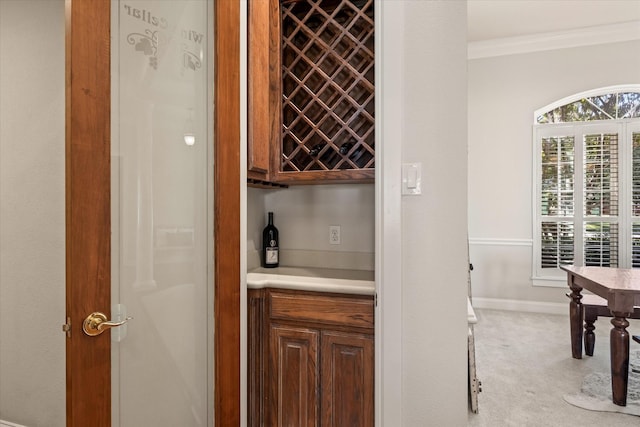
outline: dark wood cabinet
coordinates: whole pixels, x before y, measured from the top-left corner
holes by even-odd
[[[270,365],[273,369],[273,375],[270,383],[273,409],[271,413],[271,421],[268,425],[279,426],[317,426],[318,412],[318,396],[320,372],[320,365],[318,360],[320,335],[318,330],[281,326],[276,325],[271,327]]]
[[[374,364],[374,355],[373,340],[371,335],[324,331],[321,336],[322,403],[321,427],[358,426],[372,426],[374,410],[374,384],[373,380]]]
[[[247,131],[248,142],[247,157],[248,179],[250,183],[273,183],[272,170],[272,152],[280,127],[280,117],[278,113],[280,100],[277,91],[279,87],[275,78],[279,68],[279,27],[278,22],[279,0],[249,0],[248,5],[248,31],[247,35],[248,45],[248,56],[247,67],[248,79],[247,94],[248,98]]]
[[[248,176],[250,184],[268,183],[293,184],[337,182],[372,182],[375,174],[374,23],[374,0],[249,0],[248,6]]]
[[[249,426],[374,426],[374,364],[373,297],[271,289],[249,290],[249,355],[248,359],[249,397]]]

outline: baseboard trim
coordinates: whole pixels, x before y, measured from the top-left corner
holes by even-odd
[[[568,303],[558,303],[534,301],[528,301],[477,297],[473,297],[472,304],[475,309],[490,309],[527,312],[547,314],[557,314],[568,315]]]
[[[0,420],[0,427],[25,427],[25,426],[13,423],[6,421]]]

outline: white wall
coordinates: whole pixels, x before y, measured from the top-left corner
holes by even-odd
[[[0,144],[0,419],[32,426],[65,426],[65,336],[61,331],[65,310],[65,250],[64,143],[64,0],[38,1],[1,0],[0,6]]]
[[[621,43],[607,44],[469,60],[469,226],[471,260],[476,270],[471,274],[474,297],[516,300],[521,302],[565,303],[563,282],[556,283],[557,288],[532,286],[532,128],[534,111],[554,101],[587,90],[614,85],[640,83],[640,40]]]
[[[266,212],[264,202],[266,191],[273,191],[253,188],[247,188],[246,221],[247,226],[246,235],[247,242],[246,246],[247,258],[247,271],[260,266],[259,252],[261,248],[261,242],[262,230],[266,224],[265,213]]]
[[[467,331],[466,308],[467,284],[466,260],[467,246],[467,145],[466,2],[426,1],[405,1],[403,23],[397,28],[384,28],[383,37],[391,32],[404,32],[404,43],[400,46],[402,59],[401,141],[384,140],[385,147],[400,142],[403,162],[422,162],[422,196],[405,196],[402,200],[402,278],[402,340],[402,402],[403,426],[463,426],[467,424]],[[390,282],[382,286],[394,286]]]
[[[250,254],[260,250],[262,230],[267,220],[266,212],[274,212],[274,223],[279,231],[282,265],[374,270],[374,187],[370,184],[339,184],[337,185],[311,185],[291,186],[286,189],[269,190],[251,189],[248,193],[248,251],[250,260],[256,258]],[[329,225],[339,225],[341,229],[341,245],[329,245]],[[254,263],[249,262],[249,268],[255,267]]]

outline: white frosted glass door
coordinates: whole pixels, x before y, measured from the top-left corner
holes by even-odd
[[[134,318],[124,326],[112,329],[112,426],[131,427],[149,426],[162,427],[211,425],[212,379],[212,249],[212,190],[208,184],[212,175],[212,59],[212,2],[205,0],[113,0],[112,8],[112,319]]]

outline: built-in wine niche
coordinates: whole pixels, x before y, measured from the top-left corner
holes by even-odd
[[[319,184],[333,182],[373,182],[375,171],[375,103],[374,0],[249,0],[248,5],[248,146],[247,166],[249,185],[261,187],[286,186],[293,184]]]
[[[373,170],[375,157],[374,130],[374,39],[373,0],[356,1],[350,0],[314,0],[308,1],[282,1],[281,6],[282,136],[281,171],[288,172],[360,170]]]

